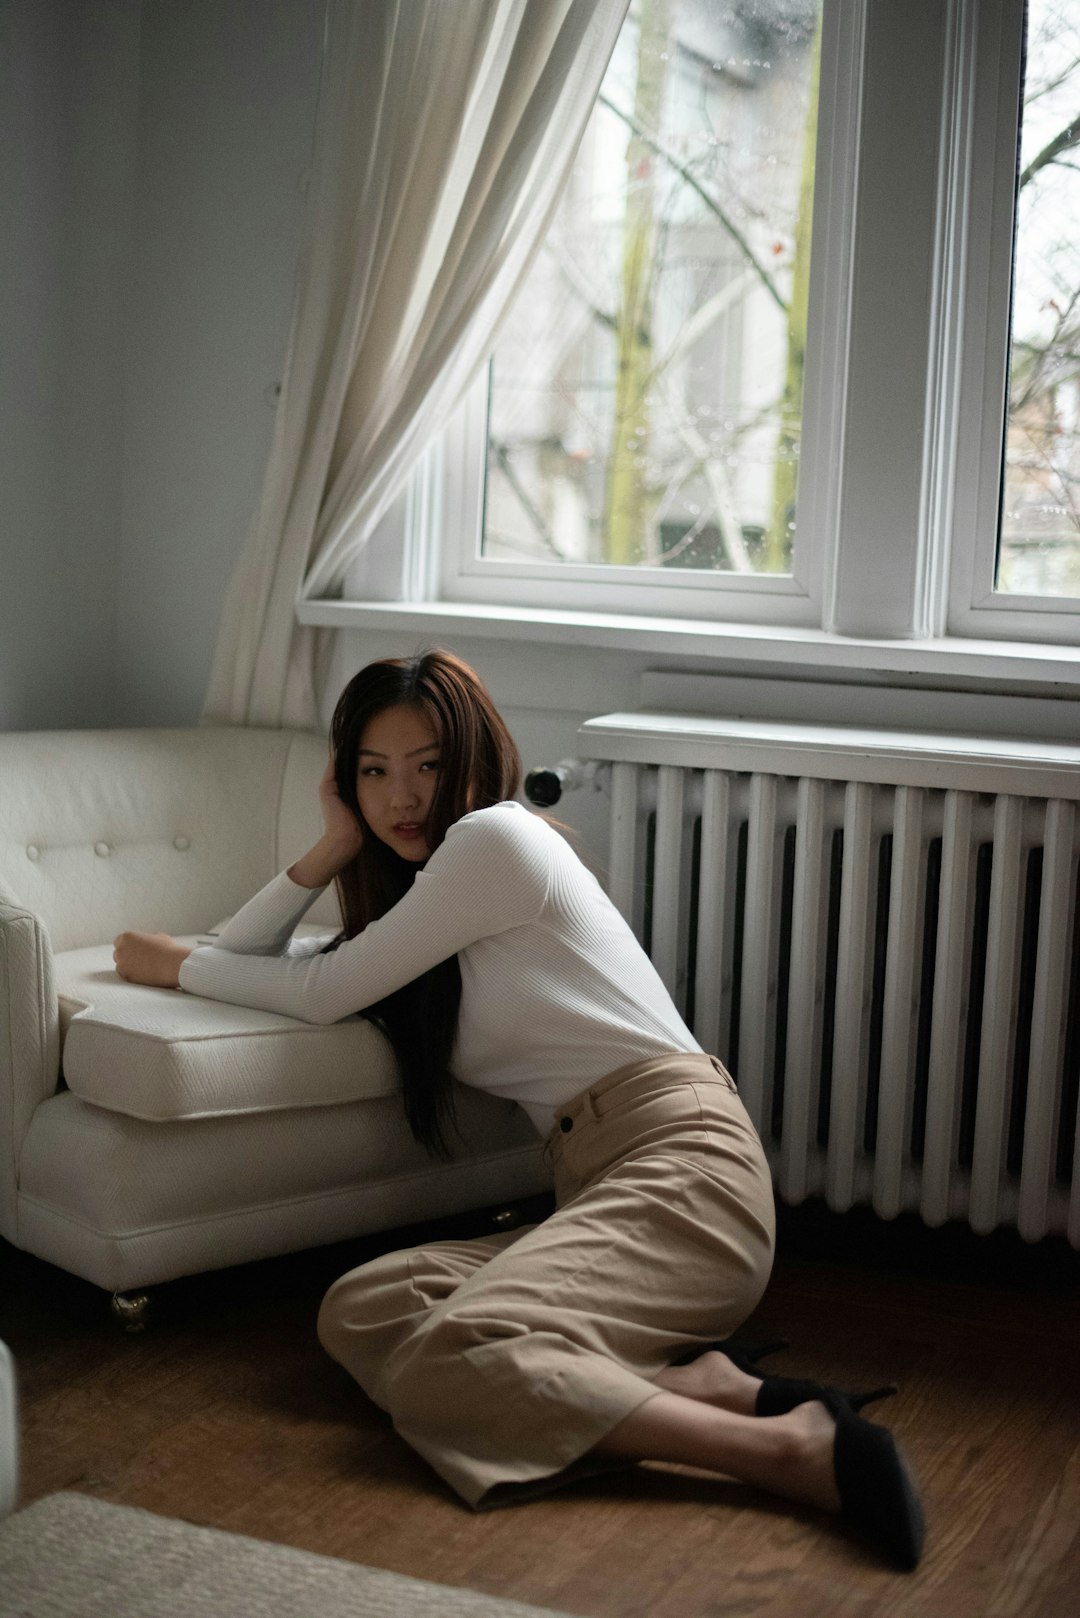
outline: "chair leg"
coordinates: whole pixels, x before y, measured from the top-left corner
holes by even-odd
[[[132,1334],[139,1333],[145,1330],[150,1302],[149,1294],[142,1292],[129,1293],[116,1292],[112,1295],[110,1307],[114,1320],[121,1324],[126,1332]]]

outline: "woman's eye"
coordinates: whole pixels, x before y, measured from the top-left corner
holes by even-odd
[[[432,771],[437,770],[439,762],[438,760],[430,760],[422,762],[421,769],[423,771]]]

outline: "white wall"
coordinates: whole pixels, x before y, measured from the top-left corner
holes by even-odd
[[[316,102],[324,0],[3,0],[0,4],[0,308],[0,729],[196,721],[201,708],[225,584],[249,522],[267,454],[290,311]]]
[[[59,5],[43,0],[8,0],[0,9],[0,240],[0,421],[0,728],[107,723],[113,704],[114,614],[120,494],[123,323],[131,261],[130,219],[137,111],[139,16],[135,0],[97,0],[93,6]]]
[[[140,127],[132,298],[126,348],[123,498],[117,602],[118,692],[115,712],[117,723],[195,723],[203,702],[224,588],[251,518],[270,444],[275,386],[280,378],[303,220],[304,182],[310,161],[324,5],[317,0],[143,0]]]

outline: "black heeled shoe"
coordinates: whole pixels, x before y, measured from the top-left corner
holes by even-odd
[[[718,1351],[723,1353],[742,1371],[751,1372],[760,1360],[787,1348],[789,1344],[786,1339],[778,1339],[761,1344],[737,1343],[733,1338],[704,1344],[691,1350],[671,1363],[682,1366],[691,1362],[705,1352]]]
[[[757,1394],[754,1413],[759,1416],[775,1416],[785,1414],[800,1404],[817,1400],[827,1403],[830,1396],[841,1399],[856,1413],[870,1404],[894,1395],[898,1390],[894,1383],[866,1392],[853,1393],[811,1380],[765,1375]],[[685,1364],[710,1349],[724,1353],[737,1368],[748,1374],[754,1374],[759,1361],[789,1346],[787,1340],[782,1339],[760,1345],[738,1344],[733,1340],[723,1340],[709,1344],[674,1362],[679,1365]]]
[[[833,1469],[843,1517],[899,1570],[912,1571],[921,1558],[925,1533],[924,1513],[910,1472],[889,1430],[859,1417],[843,1398],[830,1395],[823,1400],[836,1422],[833,1456]]]
[[[831,1406],[829,1401],[840,1400],[854,1415],[870,1404],[895,1395],[898,1390],[894,1383],[870,1391],[854,1393],[812,1380],[781,1377],[764,1377],[757,1395],[754,1413],[758,1416],[776,1416],[784,1414],[804,1403],[819,1401]]]

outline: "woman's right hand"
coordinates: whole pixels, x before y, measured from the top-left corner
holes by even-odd
[[[363,843],[362,827],[350,809],[342,802],[337,788],[332,754],[319,784],[319,798],[325,830],[322,839],[299,861],[290,867],[287,874],[298,885],[313,888],[325,886],[360,853]]]
[[[359,854],[363,841],[362,829],[354,814],[343,802],[339,794],[336,782],[334,759],[331,754],[319,785],[319,797],[326,837],[331,845],[342,850],[346,856],[342,863],[348,863]]]

